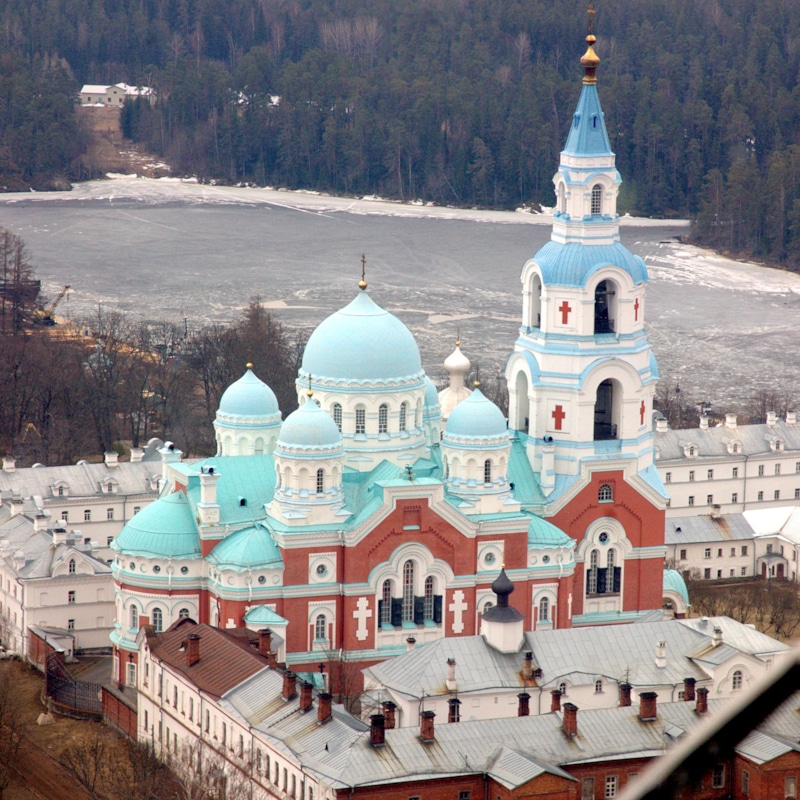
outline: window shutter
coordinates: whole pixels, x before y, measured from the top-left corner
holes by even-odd
[[[607,568],[597,568],[597,593],[601,594],[606,592],[606,582]]]
[[[434,600],[434,606],[433,619],[436,624],[441,624],[443,620],[443,595],[434,595],[433,602]]]
[[[378,600],[378,620],[379,626],[383,620],[383,616],[384,600]]]
[[[424,597],[420,597],[414,596],[414,610],[413,619],[414,623],[419,625],[424,623]]]
[[[392,598],[391,603],[391,624],[396,627],[402,626],[402,598]]]
[[[615,593],[619,593],[621,589],[621,567],[614,567],[613,586],[613,590]]]

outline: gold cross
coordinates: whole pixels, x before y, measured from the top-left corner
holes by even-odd
[[[587,12],[589,16],[589,35],[593,35],[593,18],[596,13],[593,3],[590,3],[589,8]]]

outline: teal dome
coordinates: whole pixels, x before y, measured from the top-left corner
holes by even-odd
[[[680,595],[685,601],[688,607],[690,604],[688,591],[684,579],[678,571],[671,569],[665,569],[663,580],[663,592],[672,591]]]
[[[138,512],[123,528],[112,544],[113,549],[127,555],[141,555],[151,557],[176,558],[186,558],[199,557],[201,552],[197,527],[192,509],[184,493],[178,491],[158,499]]]
[[[426,377],[425,382],[425,405],[430,410],[440,411],[440,406],[438,392],[435,385],[429,377]]]
[[[253,526],[238,531],[228,536],[216,546],[208,557],[209,561],[222,568],[226,567],[240,570],[282,566],[283,562],[279,549],[266,529],[261,526]]]
[[[506,420],[499,408],[484,396],[480,390],[476,388],[469,397],[458,404],[451,413],[446,424],[445,433],[454,436],[479,437],[497,437],[507,434],[507,425]]]
[[[612,265],[620,267],[630,275],[634,284],[638,285],[648,281],[647,269],[642,259],[632,253],[620,242],[604,245],[591,245],[580,242],[562,243],[550,240],[535,254],[534,259],[541,269],[543,283],[550,286],[560,285],[564,286],[581,287],[585,286],[590,276],[601,267]]]
[[[534,517],[531,521],[528,528],[528,549],[547,549],[559,547],[574,548],[576,542],[560,529],[551,523],[539,517]]]
[[[280,414],[277,399],[271,389],[248,368],[244,375],[238,380],[229,386],[223,394],[219,406],[219,413],[229,416],[252,417],[268,417]]]
[[[280,450],[283,447],[296,447],[311,448],[316,447],[331,448],[342,444],[341,433],[331,417],[319,407],[313,398],[309,398],[302,406],[287,417],[283,424],[277,443],[276,449]]]
[[[309,339],[304,352],[301,373],[315,380],[382,381],[419,376],[422,368],[418,347],[408,328],[397,318],[377,305],[363,289],[349,305],[330,316],[319,325]]]

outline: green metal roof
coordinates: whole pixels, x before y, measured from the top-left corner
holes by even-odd
[[[197,526],[191,506],[183,492],[179,491],[160,498],[137,513],[124,527],[112,544],[113,549],[132,555],[142,555],[154,557],[179,558],[199,557],[200,553],[200,546]]]
[[[256,525],[238,531],[228,536],[215,547],[207,559],[222,568],[230,568],[241,571],[251,568],[275,567],[283,565],[282,557],[279,549],[273,540],[268,530],[263,525]]]

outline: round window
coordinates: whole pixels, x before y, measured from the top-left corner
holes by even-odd
[[[487,552],[484,557],[484,560],[486,564],[492,564],[495,562],[496,558],[495,554],[492,552]]]
[[[544,555],[542,558],[542,562],[545,563],[549,563],[550,561],[550,556],[548,555]]]
[[[135,562],[130,562],[129,566],[130,570],[135,570],[136,567]]]
[[[182,566],[180,572],[181,570],[181,574],[188,574],[189,570],[190,569],[186,566]]]
[[[600,536],[599,534],[599,539],[600,543],[605,544],[609,541],[609,536],[607,532],[601,532]]]
[[[154,565],[156,566],[153,566],[153,572],[157,574],[158,573],[160,573],[161,569],[162,568],[158,565]]]
[[[316,573],[320,576],[324,576],[327,572],[327,568],[325,564],[319,564],[316,568]]]
[[[261,584],[265,584],[266,582],[266,576],[264,575],[260,575],[258,578],[258,583]]]

